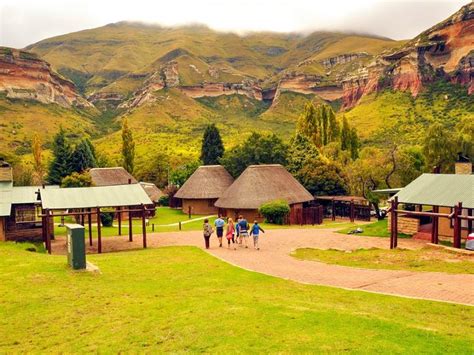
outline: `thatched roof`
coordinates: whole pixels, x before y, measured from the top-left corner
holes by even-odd
[[[270,165],[251,165],[239,176],[228,190],[219,198],[215,204],[216,207],[237,209],[257,209],[264,203],[279,199],[284,199],[290,204],[300,203],[313,200],[313,196],[282,166],[278,164]]]
[[[94,186],[105,186],[122,185],[129,184],[129,179],[131,184],[136,184],[137,180],[122,167],[113,167],[109,168],[92,168],[89,172]]]
[[[221,197],[224,192],[231,186],[234,180],[224,167],[217,165],[210,165],[208,166],[200,166],[190,177],[177,192],[174,197],[184,199],[212,199]]]
[[[140,184],[150,198],[154,203],[158,202],[161,197],[165,195],[156,185],[152,183],[140,182]]]

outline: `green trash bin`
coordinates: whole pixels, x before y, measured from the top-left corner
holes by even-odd
[[[83,226],[78,224],[66,224],[65,226],[67,230],[67,249],[68,263],[71,268],[75,270],[86,269],[85,237],[85,230]]]

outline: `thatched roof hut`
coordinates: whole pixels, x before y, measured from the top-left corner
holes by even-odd
[[[108,168],[92,168],[89,172],[94,186],[111,186],[116,185],[135,184],[139,182],[136,179],[122,167],[112,167]]]
[[[217,201],[215,205],[220,208],[231,209],[257,210],[264,203],[279,199],[284,199],[291,205],[311,201],[313,200],[313,196],[281,165],[277,164],[271,164],[267,165],[251,165],[244,171]]]
[[[216,199],[222,196],[222,195],[231,185],[234,180],[224,167],[220,165],[210,165],[206,166],[200,166],[181,187],[174,197],[184,199]]]
[[[158,203],[160,198],[165,195],[155,184],[151,183],[144,182],[140,182],[140,184],[145,191],[149,197],[154,203]]]

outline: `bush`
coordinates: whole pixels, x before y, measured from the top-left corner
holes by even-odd
[[[101,222],[103,227],[112,227],[113,225],[114,216],[115,212],[114,210],[102,210],[100,216]]]
[[[265,217],[265,221],[269,223],[277,224],[281,225],[284,223],[285,217],[289,214],[290,210],[289,204],[284,200],[276,200],[260,205],[259,212]]]
[[[170,197],[167,195],[165,195],[160,197],[158,202],[159,206],[169,206],[169,201]]]

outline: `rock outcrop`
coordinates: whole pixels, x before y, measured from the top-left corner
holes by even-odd
[[[74,84],[70,81],[65,79],[53,71],[48,63],[30,52],[4,47],[0,47],[0,92],[6,93],[7,98],[17,99],[32,100],[38,101],[45,104],[54,103],[67,108],[74,106],[82,108],[89,107],[93,107],[93,105],[79,95],[76,91]]]
[[[373,63],[363,70],[343,80],[343,108],[350,108],[357,104],[361,97],[372,92],[388,87],[395,90],[408,91],[415,97],[419,94],[425,84],[439,79],[452,81],[467,86],[469,94],[474,93],[474,56],[473,52],[474,44],[474,4],[470,3],[446,20],[424,32],[408,43],[401,49],[391,54],[379,56]]]

